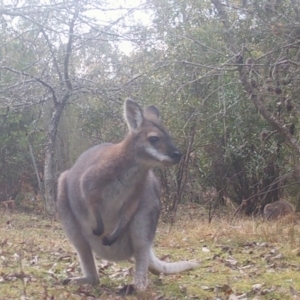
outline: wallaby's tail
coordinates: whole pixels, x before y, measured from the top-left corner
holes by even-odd
[[[185,261],[173,262],[171,263],[162,261],[156,257],[152,249],[151,248],[150,252],[149,271],[155,275],[159,275],[160,273],[169,274],[177,273],[192,269],[197,267],[201,264],[197,262]]]

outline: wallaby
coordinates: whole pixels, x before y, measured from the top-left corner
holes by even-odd
[[[264,216],[266,219],[267,220],[277,219],[279,217],[294,213],[294,209],[293,209],[292,205],[284,200],[279,200],[272,203],[268,204],[264,207]]]
[[[80,156],[72,168],[62,173],[59,178],[58,183],[57,209],[61,223],[66,234],[78,253],[84,277],[69,278],[65,282],[73,281],[82,284],[98,284],[99,280],[93,253],[104,259],[115,261],[126,260],[133,257],[135,261],[134,285],[137,290],[145,290],[147,286],[147,269],[155,274],[164,273],[169,274],[196,268],[199,264],[195,262],[183,261],[171,263],[164,262],[158,259],[153,252],[152,245],[154,239],[161,208],[159,183],[151,169],[155,166],[166,166],[177,164],[182,156],[164,127],[160,123],[158,109],[152,105],[143,111],[137,103],[129,99],[124,104],[124,115],[129,131],[128,135],[119,144],[103,144],[95,146],[89,149]],[[102,239],[94,235],[103,235]]]

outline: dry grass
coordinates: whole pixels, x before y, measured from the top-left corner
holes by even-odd
[[[184,259],[202,261],[201,265],[198,269],[180,274],[158,277],[150,275],[151,284],[146,294],[136,297],[132,296],[127,299],[289,299],[297,299],[300,288],[300,226],[297,220],[288,218],[275,222],[265,222],[261,220],[247,219],[231,221],[229,217],[225,218],[215,218],[210,225],[201,216],[200,209],[191,209],[183,208],[184,213],[178,213],[178,220],[173,227],[160,223],[155,244],[156,253],[163,259],[173,261]],[[116,264],[98,260],[101,285],[95,288],[87,286],[64,286],[60,282],[68,276],[81,274],[75,252],[65,237],[58,222],[44,218],[40,215],[18,213],[0,212],[0,300],[14,299],[119,299],[117,292],[119,287],[132,281],[132,265],[128,263]]]

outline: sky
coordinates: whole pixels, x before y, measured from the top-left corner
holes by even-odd
[[[109,4],[105,7],[105,11],[101,10],[90,10],[87,14],[99,20],[99,24],[104,25],[104,26],[125,16],[125,24],[129,26],[134,20],[134,23],[142,23],[143,25],[147,25],[151,23],[151,16],[144,11],[143,9],[148,0],[104,0]],[[131,42],[127,41],[121,41],[119,48],[123,53],[128,54],[133,50],[133,46]],[[19,7],[26,5],[26,0],[4,0],[4,5],[11,5]],[[49,4],[49,0],[39,0],[40,5]],[[131,10],[130,14],[127,13]],[[15,21],[17,23],[17,17]],[[99,4],[101,5],[101,1]]]
[[[131,21],[138,22],[146,25],[151,23],[151,16],[141,9],[146,5],[146,0],[113,0],[107,8],[111,9],[104,13],[103,17],[109,22],[116,20],[125,15],[129,11],[127,10],[133,9],[128,18],[125,16],[126,21],[125,22],[129,25]],[[120,44],[120,50],[126,54],[128,54],[132,51],[133,47],[132,43],[128,41],[121,41]]]

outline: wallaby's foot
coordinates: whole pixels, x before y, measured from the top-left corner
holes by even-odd
[[[104,232],[104,228],[100,228],[98,227],[92,230],[93,234],[97,236],[101,236]]]
[[[136,273],[134,277],[134,286],[137,292],[142,292],[146,290],[148,286],[148,282],[147,275],[139,275]]]
[[[74,284],[81,285],[83,284],[98,285],[100,282],[98,277],[94,278],[95,277],[69,277],[71,278],[66,278],[62,283],[63,285]]]
[[[133,284],[129,284],[127,285],[126,285],[120,289],[119,288],[118,294],[122,296],[133,295],[135,292],[136,291],[134,286]]]
[[[112,239],[111,240],[110,235],[106,236],[105,235],[102,239],[102,244],[106,246],[111,246],[116,240],[117,239]]]

